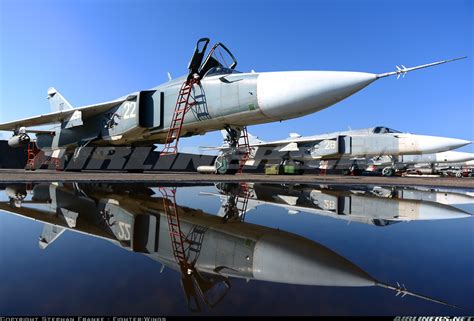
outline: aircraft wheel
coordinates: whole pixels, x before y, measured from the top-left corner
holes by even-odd
[[[25,170],[28,171],[35,171],[36,169],[35,167],[29,164],[28,163],[25,167]]]
[[[462,173],[460,172],[458,172],[454,175],[458,178],[462,178]]]
[[[395,170],[393,168],[389,167],[384,167],[382,171],[382,175],[388,177],[393,176],[395,174]]]
[[[227,157],[218,157],[216,160],[215,167],[216,165],[216,170],[217,174],[221,174],[222,175],[226,174],[231,175],[236,174],[237,170],[238,169],[231,169],[229,168],[232,163],[232,160],[229,164],[229,161]]]

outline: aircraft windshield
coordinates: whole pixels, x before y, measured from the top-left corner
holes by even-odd
[[[395,133],[400,133],[402,132],[386,127],[376,127],[373,132],[374,134],[378,134]]]
[[[219,75],[237,73],[242,73],[240,72],[229,68],[221,67],[214,67],[210,69],[209,70],[205,75],[204,77],[209,76]]]

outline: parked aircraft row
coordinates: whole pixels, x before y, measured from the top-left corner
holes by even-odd
[[[374,278],[355,264],[332,250],[316,242],[288,232],[246,222],[245,213],[263,204],[286,208],[291,215],[301,211],[338,218],[347,217],[355,221],[378,225],[389,225],[400,221],[431,219],[458,219],[470,217],[469,213],[456,207],[460,203],[473,203],[473,196],[455,192],[443,192],[452,196],[442,198],[447,204],[439,204],[436,191],[401,190],[394,188],[365,187],[348,190],[335,186],[274,186],[266,184],[219,184],[220,195],[225,201],[217,215],[180,205],[165,196],[167,188],[128,184],[80,184],[45,183],[33,185],[30,198],[24,185],[11,185],[4,188],[9,201],[0,203],[0,214],[10,213],[45,224],[38,246],[44,250],[59,240],[61,235],[67,231],[77,232],[111,242],[124,249],[142,254],[181,274],[182,282],[188,306],[197,311],[206,305],[213,306],[219,303],[231,288],[233,278],[300,285],[356,287],[377,286],[392,290],[404,296],[409,295],[441,304],[449,305],[442,301],[408,291],[405,287],[389,285]],[[175,206],[180,224],[180,233],[186,236],[185,256],[180,257],[174,249],[168,211]],[[248,199],[248,211],[239,207],[242,196]],[[180,262],[184,257],[187,264]]]
[[[270,205],[286,209],[290,215],[304,212],[348,221],[380,226],[386,226],[401,222],[428,220],[470,218],[474,213],[474,193],[458,191],[439,191],[435,189],[409,188],[401,188],[367,185],[350,187],[342,185],[275,184],[261,183],[249,183],[244,190],[238,184],[226,183],[217,184],[219,194],[206,193],[212,195],[220,197],[222,205],[218,215],[224,217],[229,215],[229,203],[236,202],[236,197],[246,198],[247,205],[244,212],[234,212],[234,216],[243,215],[262,205]]]
[[[427,164],[456,163],[474,160],[474,154],[470,153],[450,151],[472,143],[471,141],[460,139],[404,133],[384,126],[378,126],[364,129],[343,131],[304,137],[295,133],[291,133],[289,138],[273,141],[264,141],[255,136],[249,134],[249,139],[251,151],[247,165],[252,165],[263,160],[284,162],[289,161],[296,161],[300,164],[310,167],[319,167],[322,161],[331,160],[350,159],[355,163],[359,160],[370,160],[369,165],[383,166],[384,175],[391,176],[398,170],[405,170],[411,165]],[[226,141],[226,132],[223,131],[224,143],[221,147],[204,147],[208,149],[216,149],[220,151],[215,163],[214,167],[204,166],[197,171],[206,172],[227,173],[236,167],[232,163],[233,157],[231,145]]]
[[[236,71],[237,61],[231,52],[221,42],[214,45],[206,56],[209,39],[203,38],[197,42],[195,51],[188,66],[188,74],[153,88],[131,93],[111,101],[75,108],[54,88],[48,88],[48,98],[53,112],[0,124],[0,130],[14,132],[9,142],[10,146],[23,146],[31,141],[30,134],[36,134],[36,147],[49,152],[54,158],[64,154],[69,158],[77,156],[83,146],[148,146],[165,142],[167,148],[176,153],[169,145],[173,142],[177,143],[180,136],[184,137],[203,134],[210,131],[226,129],[231,154],[239,154],[237,143],[245,126],[281,121],[320,111],[350,96],[379,79],[391,76],[404,76],[408,72],[441,64],[460,59],[445,60],[409,68],[402,66],[395,71],[377,74],[361,72],[329,71],[244,72]],[[341,153],[362,152],[365,144],[369,146],[367,152],[371,153],[372,145],[356,139],[349,141],[341,134],[334,137],[321,138],[318,144],[307,143],[303,137],[292,141],[281,141],[277,144],[282,150],[295,151],[300,143],[310,146],[300,157],[304,159]],[[415,142],[401,135],[399,139],[384,140],[374,139],[374,144],[387,144],[387,151],[398,153],[403,149],[416,150]],[[444,141],[439,144],[425,140],[424,144],[434,151],[447,144],[464,144],[460,141]],[[39,129],[34,126],[54,125],[52,129]]]

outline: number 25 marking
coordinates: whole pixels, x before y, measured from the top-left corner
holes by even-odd
[[[129,102],[124,105],[124,107],[125,111],[123,119],[135,118],[136,116],[136,112],[135,114],[136,108],[136,103],[132,102]]]
[[[336,142],[332,140],[328,140],[330,141],[326,141],[325,148],[326,149],[335,149],[336,145]]]

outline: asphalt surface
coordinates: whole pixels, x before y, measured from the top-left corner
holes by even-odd
[[[0,169],[0,182],[4,183],[9,182],[53,182],[57,181],[66,182],[166,182],[209,183],[231,181],[254,182],[287,183],[343,184],[364,184],[387,185],[412,186],[431,186],[461,188],[474,188],[474,178],[434,177],[390,177],[368,176],[349,176],[329,175],[325,176],[315,175],[271,175],[257,174],[221,175],[190,173],[153,172],[145,173],[109,172],[92,171],[86,172],[65,172],[49,170],[26,171],[22,169]]]

